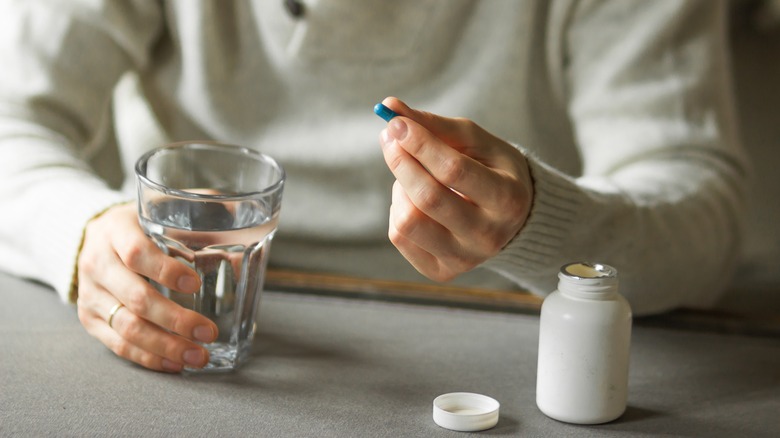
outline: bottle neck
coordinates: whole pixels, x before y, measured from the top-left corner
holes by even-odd
[[[564,266],[559,274],[558,290],[565,296],[587,300],[605,300],[612,299],[617,295],[618,287],[617,271],[613,268],[609,266],[601,264],[577,263],[573,263]]]

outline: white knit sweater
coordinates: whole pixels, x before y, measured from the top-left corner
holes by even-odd
[[[740,232],[744,170],[733,127],[725,43],[724,4],[709,0],[532,1],[306,0],[303,17],[291,17],[280,0],[235,1],[27,0],[0,4],[0,270],[47,282],[67,299],[85,221],[112,204],[134,199],[133,162],[146,150],[169,140],[212,139],[253,147],[279,158],[288,173],[279,232],[273,244],[272,265],[407,280],[422,279],[387,241],[387,226],[392,176],[384,165],[377,139],[384,123],[371,113],[372,105],[391,94],[415,107],[448,116],[465,116],[528,153],[535,186],[535,201],[527,224],[501,253],[458,281],[486,286],[527,288],[542,295],[554,289],[561,264],[585,259],[611,264],[620,271],[621,287],[637,314],[655,312],[679,306],[707,306],[723,291],[734,264]]]

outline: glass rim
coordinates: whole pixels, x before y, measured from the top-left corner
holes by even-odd
[[[286,178],[285,170],[273,157],[247,147],[215,141],[183,141],[170,143],[151,149],[138,158],[134,167],[136,178],[142,183],[167,195],[196,200],[241,200],[255,198],[273,193],[281,189]],[[168,187],[151,179],[146,176],[146,166],[150,158],[160,153],[167,151],[183,150],[185,149],[231,150],[252,158],[269,163],[278,170],[279,176],[274,182],[264,189],[236,194],[208,194],[196,193]]]

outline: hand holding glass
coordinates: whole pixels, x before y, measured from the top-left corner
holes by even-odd
[[[165,253],[182,261],[197,271],[203,284],[196,294],[180,293],[155,284],[161,293],[184,307],[197,311],[217,324],[220,334],[214,343],[203,345],[210,351],[210,361],[203,371],[229,371],[235,369],[248,358],[255,331],[257,315],[271,241],[277,227],[285,175],[280,165],[270,157],[246,148],[208,142],[175,143],[152,151],[140,158],[136,165],[139,218],[144,231]]]

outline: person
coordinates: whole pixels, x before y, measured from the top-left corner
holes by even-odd
[[[281,221],[271,254],[272,266],[393,279],[447,281],[547,293],[554,290],[560,265],[582,260],[611,264],[619,270],[622,290],[637,314],[657,313],[682,306],[705,307],[713,303],[728,284],[741,234],[746,167],[735,133],[728,69],[724,2],[707,0],[607,1],[285,1],[124,1],[62,2],[30,0],[1,3],[0,18],[0,191],[0,270],[51,284],[66,301],[77,302],[79,318],[86,330],[118,355],[150,369],[173,372],[207,363],[207,353],[198,343],[215,339],[214,323],[158,295],[144,277],[185,293],[198,290],[199,279],[189,268],[160,252],[141,232],[133,200],[133,163],[143,152],[172,140],[209,139],[250,146],[277,158],[288,172]],[[370,110],[380,99],[399,115],[385,125]]]

